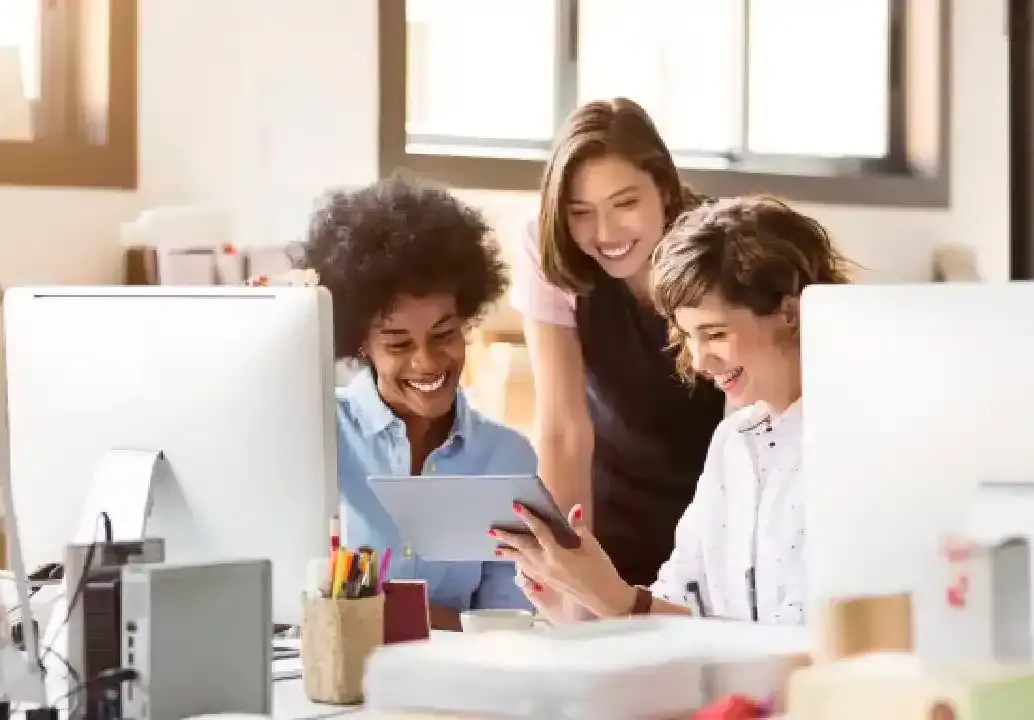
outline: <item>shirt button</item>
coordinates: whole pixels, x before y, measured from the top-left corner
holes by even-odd
[[[769,444],[768,444],[770,448],[774,448],[775,446],[775,442],[769,442]]]

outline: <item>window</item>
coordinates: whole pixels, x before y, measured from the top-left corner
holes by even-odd
[[[137,0],[0,0],[0,184],[62,187],[135,188],[137,168]]]
[[[506,190],[535,190],[554,130],[572,109],[584,101],[626,95],[650,112],[688,180],[705,192],[724,196],[762,190],[804,201],[932,207],[947,205],[948,11],[936,0],[562,0],[380,0],[381,164],[385,174],[401,166],[454,186]]]

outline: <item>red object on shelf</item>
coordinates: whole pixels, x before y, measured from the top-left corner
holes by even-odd
[[[701,709],[694,713],[691,720],[757,720],[764,717],[763,708],[758,702],[743,696],[734,695],[727,697]]]

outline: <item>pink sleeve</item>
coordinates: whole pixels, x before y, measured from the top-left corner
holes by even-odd
[[[574,296],[552,285],[546,280],[542,269],[536,229],[533,223],[529,223],[521,238],[521,242],[514,255],[513,282],[510,294],[510,304],[527,318],[553,325],[575,327]]]

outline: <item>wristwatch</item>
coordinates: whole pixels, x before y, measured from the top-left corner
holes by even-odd
[[[628,615],[646,615],[650,613],[652,607],[653,595],[649,590],[641,586],[634,586],[636,592],[634,601]]]

